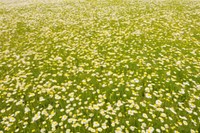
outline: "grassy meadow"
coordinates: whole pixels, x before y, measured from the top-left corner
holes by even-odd
[[[0,133],[98,133],[200,133],[200,0],[56,0],[18,0],[0,0]]]

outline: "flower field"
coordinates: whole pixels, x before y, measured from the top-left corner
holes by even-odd
[[[168,133],[200,133],[200,1],[196,0],[56,0],[18,0],[0,0],[0,133],[88,133]]]

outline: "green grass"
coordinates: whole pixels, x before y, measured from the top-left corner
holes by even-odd
[[[0,132],[22,132],[26,133],[35,132],[55,132],[59,133],[64,132],[84,133],[93,132],[114,133],[131,132],[165,132],[196,133],[200,132],[200,35],[200,2],[193,0],[109,0],[105,1],[95,0],[75,1],[62,0],[55,2],[24,2],[6,3],[4,1],[0,3]]]

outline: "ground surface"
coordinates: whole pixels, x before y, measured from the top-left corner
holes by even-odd
[[[91,0],[73,1],[66,0],[52,1],[54,0],[32,1],[0,0],[0,132],[44,132],[48,131],[57,132],[75,132],[73,133],[102,132],[107,133],[114,132],[118,133],[123,132],[179,132],[184,133],[200,131],[200,10],[200,1],[190,0],[106,0],[99,1]]]

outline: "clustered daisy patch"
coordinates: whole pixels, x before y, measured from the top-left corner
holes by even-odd
[[[152,0],[148,1],[144,0],[77,0],[73,1],[69,0],[62,0],[56,1],[50,0],[45,2],[39,1],[34,2],[28,1],[24,3],[16,2],[0,2],[0,133],[14,132],[69,133],[86,133],[90,132],[99,133],[130,133],[134,132],[143,133],[163,132],[188,133],[198,133],[200,129],[200,7],[200,2],[196,0]]]

